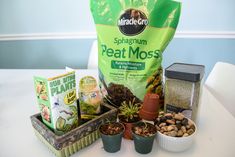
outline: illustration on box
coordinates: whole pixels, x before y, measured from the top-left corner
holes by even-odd
[[[69,131],[78,126],[78,115],[77,104],[76,87],[75,72],[71,72],[55,77],[51,78],[47,78],[39,77],[35,76],[34,79],[35,87],[39,109],[40,109],[43,122],[50,128],[55,131],[56,134],[60,135]]]

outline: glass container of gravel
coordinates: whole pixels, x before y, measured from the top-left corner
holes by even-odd
[[[175,63],[166,68],[165,71],[165,95],[164,108],[165,112],[174,112],[176,113],[181,112],[187,117],[195,121],[198,109],[200,94],[201,84],[205,69],[206,68],[202,65],[188,64],[182,63]]]

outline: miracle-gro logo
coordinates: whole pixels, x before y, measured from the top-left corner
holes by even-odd
[[[131,36],[137,35],[144,31],[145,28],[148,24],[149,23],[147,18],[145,14],[142,12],[138,10],[134,9],[127,9],[120,17],[117,24],[119,27],[119,29],[124,35]]]
[[[137,19],[131,18],[133,19],[127,19],[123,18],[118,21],[118,26],[134,25],[146,25],[144,26],[148,25],[148,20],[144,19],[140,19],[142,18],[135,20]]]

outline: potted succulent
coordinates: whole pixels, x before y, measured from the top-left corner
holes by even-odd
[[[124,134],[123,137],[127,139],[132,139],[132,136],[131,129],[134,123],[138,122],[142,119],[139,116],[139,110],[141,106],[141,104],[139,103],[135,103],[135,99],[134,97],[133,101],[125,102],[127,101],[122,102],[121,106],[119,108],[119,112],[118,117],[120,122],[124,124],[125,128]]]
[[[104,148],[105,151],[112,153],[119,151],[121,147],[121,144],[123,133],[125,129],[124,125],[122,123],[116,122],[109,122],[102,124],[99,128],[99,132],[100,132]]]
[[[157,131],[156,127],[152,124],[147,122],[137,122],[132,128],[133,139],[134,141],[135,149],[138,153],[145,154],[150,153],[152,150],[152,148],[155,136],[157,132]]]

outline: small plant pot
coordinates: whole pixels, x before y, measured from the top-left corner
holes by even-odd
[[[121,117],[119,117],[119,121],[125,126],[125,130],[123,136],[125,139],[132,140],[133,139],[132,135],[132,131],[131,131],[133,126],[135,125],[133,124],[140,122],[141,119],[139,118],[135,120],[137,121],[131,122],[125,122],[124,119],[123,121]]]
[[[101,135],[102,140],[104,148],[104,150],[110,153],[113,153],[119,151],[121,147],[121,143],[123,134],[125,129],[124,125],[121,123],[116,122],[111,124],[115,124],[120,125],[121,128],[122,126],[122,130],[117,134],[112,134],[114,135],[108,134],[104,134],[102,130],[101,131],[102,126],[109,124],[110,123],[106,123],[102,125],[99,127],[99,131]]]
[[[156,94],[151,93],[147,93],[144,98],[144,100],[142,108],[140,110],[139,114],[141,118],[147,120],[151,121],[155,120],[158,116],[158,111],[160,106],[159,105],[159,96]]]
[[[125,127],[125,130],[123,136],[126,140],[127,139],[132,140],[133,138],[132,137],[131,128],[132,128],[134,123],[130,123],[122,122],[123,123]]]
[[[141,154],[147,154],[151,152],[152,150],[154,140],[157,132],[155,126],[149,123],[145,122],[146,123],[142,122],[138,122],[140,123],[135,124],[132,129],[133,138],[136,152],[140,153]],[[136,133],[135,128],[137,126],[142,126],[147,124],[149,128],[150,126],[152,129],[153,133],[149,134],[151,135],[146,136],[140,135]]]

